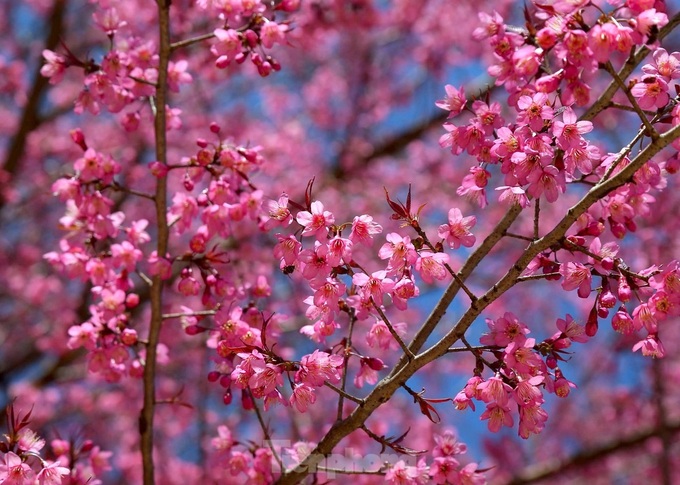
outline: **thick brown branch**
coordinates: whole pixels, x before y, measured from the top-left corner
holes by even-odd
[[[624,451],[641,445],[650,438],[673,434],[680,431],[680,421],[676,421],[664,426],[659,426],[607,444],[581,452],[563,460],[558,459],[542,463],[526,468],[504,485],[527,485],[556,477],[570,470],[585,466],[618,452]]]

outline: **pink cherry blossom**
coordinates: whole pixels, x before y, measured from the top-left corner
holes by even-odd
[[[471,216],[463,217],[459,208],[453,208],[449,210],[448,216],[449,224],[444,224],[439,227],[438,233],[439,237],[446,240],[450,247],[457,249],[462,245],[466,247],[471,247],[475,242],[475,236],[469,231],[476,223],[476,216]]]

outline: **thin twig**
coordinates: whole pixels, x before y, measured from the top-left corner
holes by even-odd
[[[634,108],[633,107],[615,102],[612,101],[608,106],[612,108],[630,112],[636,112]],[[656,114],[655,113],[647,110],[643,110],[643,114],[644,113],[649,116],[653,116]]]
[[[534,219],[533,223],[534,233],[534,240],[538,240],[539,238],[539,231],[540,209],[540,199],[538,196],[536,199],[535,197],[534,214]]]
[[[136,190],[127,188],[114,181],[109,187],[114,191],[123,192],[128,194],[133,195],[153,201],[155,200],[153,195],[137,191]]]
[[[545,278],[561,276],[561,273],[557,272],[551,272],[549,273],[538,274],[536,275],[521,276],[517,278],[517,282],[523,282],[527,281],[545,279]]]
[[[270,448],[275,459],[279,465],[282,472],[284,469],[283,463],[274,446],[268,429],[264,422],[263,418],[260,411],[255,398],[250,390],[247,390],[250,394],[253,406],[258,420],[264,435],[264,439],[268,446]]]
[[[652,125],[643,111],[640,107],[637,101],[616,71],[614,69],[610,60],[604,65],[605,69],[619,85],[620,89],[624,92],[631,105],[645,127],[649,136],[655,141],[660,135]]]
[[[464,347],[454,347],[447,349],[446,353],[455,353],[475,351],[492,351],[501,349],[497,346],[468,346]]]
[[[338,473],[336,474],[359,475],[379,475],[384,476],[387,472],[380,470],[369,471],[365,470],[348,470],[318,466],[316,468],[317,471],[326,473],[327,474]]]
[[[348,335],[345,342],[343,357],[343,367],[340,391],[338,400],[337,413],[337,419],[338,421],[342,420],[345,393],[348,371],[348,366],[351,348],[352,346],[352,341],[351,341],[356,318],[354,309],[351,309],[350,314],[350,322],[348,331]]]
[[[415,356],[406,345],[394,328],[388,318],[379,306],[375,302],[371,296],[371,302],[383,321],[384,321],[394,339],[395,339],[409,360],[414,360]]]
[[[215,37],[215,33],[208,33],[202,35],[180,41],[170,44],[170,48],[171,52],[183,47],[186,47]]]
[[[186,313],[187,312],[170,313],[161,315],[163,319],[169,319],[185,317],[200,316],[211,316],[216,314],[216,310],[205,310],[203,311],[198,311]]]
[[[363,403],[363,399],[354,396],[341,389],[325,380],[324,385],[338,393],[339,395],[360,405],[364,404]]]
[[[518,239],[527,241],[531,242],[535,241],[535,239],[531,237],[521,235],[513,233],[506,231],[505,236]]]

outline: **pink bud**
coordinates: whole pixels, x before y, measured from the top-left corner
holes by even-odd
[[[134,329],[127,328],[122,332],[121,336],[121,340],[124,345],[131,346],[137,343],[138,338],[137,333]]]
[[[301,0],[283,0],[277,7],[277,8],[286,12],[292,12],[298,10],[300,6]]]
[[[219,125],[215,122],[212,122],[209,128],[211,132],[217,134],[219,133],[221,129]]]
[[[617,332],[624,334],[629,334],[633,332],[635,326],[634,322],[632,318],[627,312],[623,306],[619,311],[616,312],[612,319],[612,328]]]
[[[217,381],[220,377],[220,373],[216,371],[212,371],[208,373],[207,378],[209,382],[217,382]]]
[[[189,325],[184,329],[186,334],[191,336],[196,335],[203,332],[205,330],[200,327],[201,326],[195,325]]]
[[[219,384],[224,388],[229,388],[231,384],[231,379],[229,375],[223,375],[219,380]]]
[[[223,402],[225,405],[229,405],[231,403],[233,398],[232,395],[231,389],[227,389],[224,395],[223,396]]]
[[[205,148],[208,146],[208,142],[204,139],[202,138],[198,138],[196,141],[197,146],[198,146],[201,148]]]
[[[246,30],[244,34],[246,41],[251,48],[253,48],[257,46],[259,39],[257,33],[252,30],[248,29],[249,30]]]
[[[194,183],[191,179],[188,174],[185,174],[183,181],[184,189],[190,192],[194,189]]]
[[[546,359],[546,364],[549,368],[554,369],[557,365],[557,360],[555,356],[551,355],[549,355]]]
[[[622,224],[611,221],[611,231],[614,236],[619,239],[621,239],[625,236],[626,232],[626,227]]]
[[[606,257],[601,260],[600,264],[602,268],[608,271],[612,270],[614,266],[614,262],[612,258],[610,257]]]
[[[602,307],[607,308],[612,308],[616,303],[617,299],[611,291],[607,290],[600,293],[599,298],[599,302]]]
[[[632,292],[627,280],[626,277],[621,274],[618,283],[618,297],[621,302],[628,302],[632,297]]]
[[[139,303],[140,299],[138,294],[133,293],[131,293],[127,295],[126,300],[126,304],[127,308],[132,308],[136,307]]]
[[[197,205],[201,207],[207,207],[209,204],[209,199],[207,195],[208,194],[200,193],[196,198]]]
[[[215,62],[215,66],[219,69],[224,69],[229,66],[230,62],[230,59],[225,55],[218,57],[216,61]]]
[[[372,370],[379,371],[385,368],[386,366],[382,360],[378,358],[364,358],[366,359],[362,359]]]
[[[70,133],[72,140],[84,151],[88,149],[83,132],[78,128],[71,130]]]
[[[587,322],[585,326],[585,332],[587,336],[592,337],[597,333],[598,328],[598,324],[597,305],[595,305],[590,312]]]
[[[666,163],[664,168],[668,173],[673,174],[677,173],[680,169],[680,158],[676,153],[676,155],[669,159]]]

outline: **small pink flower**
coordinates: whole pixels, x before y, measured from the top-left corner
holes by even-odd
[[[496,402],[489,403],[480,417],[481,420],[488,420],[487,427],[492,432],[498,432],[502,426],[512,427],[514,423],[509,407],[500,404]]]
[[[60,466],[59,462],[44,462],[44,468],[38,473],[37,477],[39,485],[62,485],[62,476],[66,476],[70,474],[70,470],[66,467]]]
[[[264,47],[271,48],[276,43],[284,44],[285,40],[285,34],[289,27],[285,24],[278,24],[272,21],[268,21],[262,25],[260,33],[260,39]]]
[[[476,224],[476,216],[471,216],[463,217],[459,208],[453,208],[449,210],[448,216],[449,224],[440,225],[438,232],[439,237],[446,240],[450,247],[454,249],[458,249],[462,245],[466,247],[470,247],[474,245],[476,238],[469,230]]]
[[[645,75],[640,82],[636,83],[631,89],[631,94],[636,98],[641,109],[655,109],[664,107],[668,102],[670,98],[668,91],[668,85],[666,81],[659,76],[651,75]]]
[[[480,394],[481,400],[487,403],[494,402],[504,406],[507,404],[509,396],[512,390],[513,389],[498,376],[494,376],[485,381],[480,383],[477,387]]]
[[[585,333],[585,328],[577,323],[570,314],[567,314],[565,319],[558,319],[556,323],[557,328],[568,338],[576,342],[580,343],[584,343],[588,341],[589,337]]]
[[[433,482],[437,484],[457,483],[459,462],[454,458],[450,456],[441,456],[435,458],[430,468],[429,472]]]
[[[539,434],[544,427],[548,417],[547,412],[538,405],[532,406],[520,407],[519,433],[520,437],[527,439],[532,434]]]
[[[330,266],[335,267],[345,264],[349,264],[352,260],[352,250],[353,244],[351,240],[336,236],[329,241],[328,244],[327,261]]]
[[[301,360],[300,367],[295,376],[295,381],[309,384],[318,387],[323,385],[326,380],[337,383],[340,379],[339,369],[343,367],[343,358],[338,355],[332,355],[325,352],[322,352],[317,349],[311,354],[303,356]]]
[[[572,262],[568,262],[560,265],[560,272],[564,278],[562,286],[565,291],[570,291],[578,288],[578,296],[582,298],[586,298],[590,295],[592,277],[590,269],[580,263]]]
[[[50,84],[58,84],[63,78],[67,66],[67,62],[66,58],[50,50],[44,49],[42,54],[46,62],[42,67],[40,71],[41,75],[48,78]]]
[[[274,227],[279,226],[287,226],[291,224],[293,220],[292,215],[288,207],[289,197],[284,193],[277,201],[269,200],[266,204],[267,209],[266,214],[268,214],[264,217],[263,226],[263,230],[269,230]]]
[[[446,92],[446,98],[438,101],[434,104],[440,108],[450,112],[448,118],[456,117],[464,108],[466,103],[464,88],[462,86],[459,91],[454,86],[446,84],[445,88]]]
[[[658,48],[653,55],[653,64],[647,64],[642,67],[643,72],[650,75],[660,75],[667,81],[674,79],[680,78],[680,53],[676,52],[669,54],[664,48]]]
[[[11,451],[4,455],[3,459],[4,463],[0,461],[0,476],[5,479],[0,483],[10,485],[28,485],[33,483],[35,479],[35,474],[28,464],[24,463],[20,457]]]
[[[335,221],[334,215],[329,211],[325,211],[323,204],[319,201],[314,201],[311,205],[311,213],[307,211],[302,211],[297,214],[296,219],[298,223],[304,227],[302,234],[304,236],[315,236],[319,242],[325,239],[328,233],[328,226],[332,226]]]
[[[449,263],[449,256],[444,253],[433,253],[429,251],[422,251],[416,261],[415,268],[420,274],[424,281],[429,284],[433,284],[435,279],[438,280],[442,280],[447,277],[448,273],[444,265]]]
[[[362,215],[360,216],[355,216],[352,225],[351,233],[350,233],[349,238],[354,244],[361,243],[369,247],[373,242],[373,236],[382,232],[382,228],[378,223],[374,222],[373,217],[369,215]]]
[[[563,113],[563,121],[555,120],[553,124],[552,134],[556,137],[558,146],[563,149],[574,148],[580,146],[582,139],[582,135],[593,130],[593,124],[589,121],[578,121],[577,116],[569,106]]]
[[[295,407],[298,411],[303,413],[307,410],[309,406],[315,403],[316,397],[314,389],[310,385],[304,384],[296,384],[290,398],[290,404]]]
[[[633,346],[632,350],[636,351],[641,349],[643,355],[652,357],[661,358],[665,356],[665,350],[661,342],[658,338],[656,334],[650,334],[644,339],[638,342]]]
[[[279,242],[275,246],[273,252],[275,257],[280,259],[282,265],[291,266],[296,262],[297,258],[301,251],[302,244],[292,235],[285,237],[278,233],[276,236]]]
[[[501,347],[505,347],[512,342],[523,344],[526,340],[526,335],[530,332],[528,327],[524,324],[511,312],[506,312],[503,316],[495,321],[487,318],[486,322],[491,332],[483,334],[480,338],[480,342],[484,345],[496,345]]]
[[[359,293],[362,299],[369,300],[367,299],[372,298],[376,305],[382,305],[384,294],[389,293],[394,289],[394,282],[390,279],[386,277],[386,271],[378,271],[373,273],[370,277],[363,273],[358,273],[354,274],[352,280],[353,284],[360,288]]]

